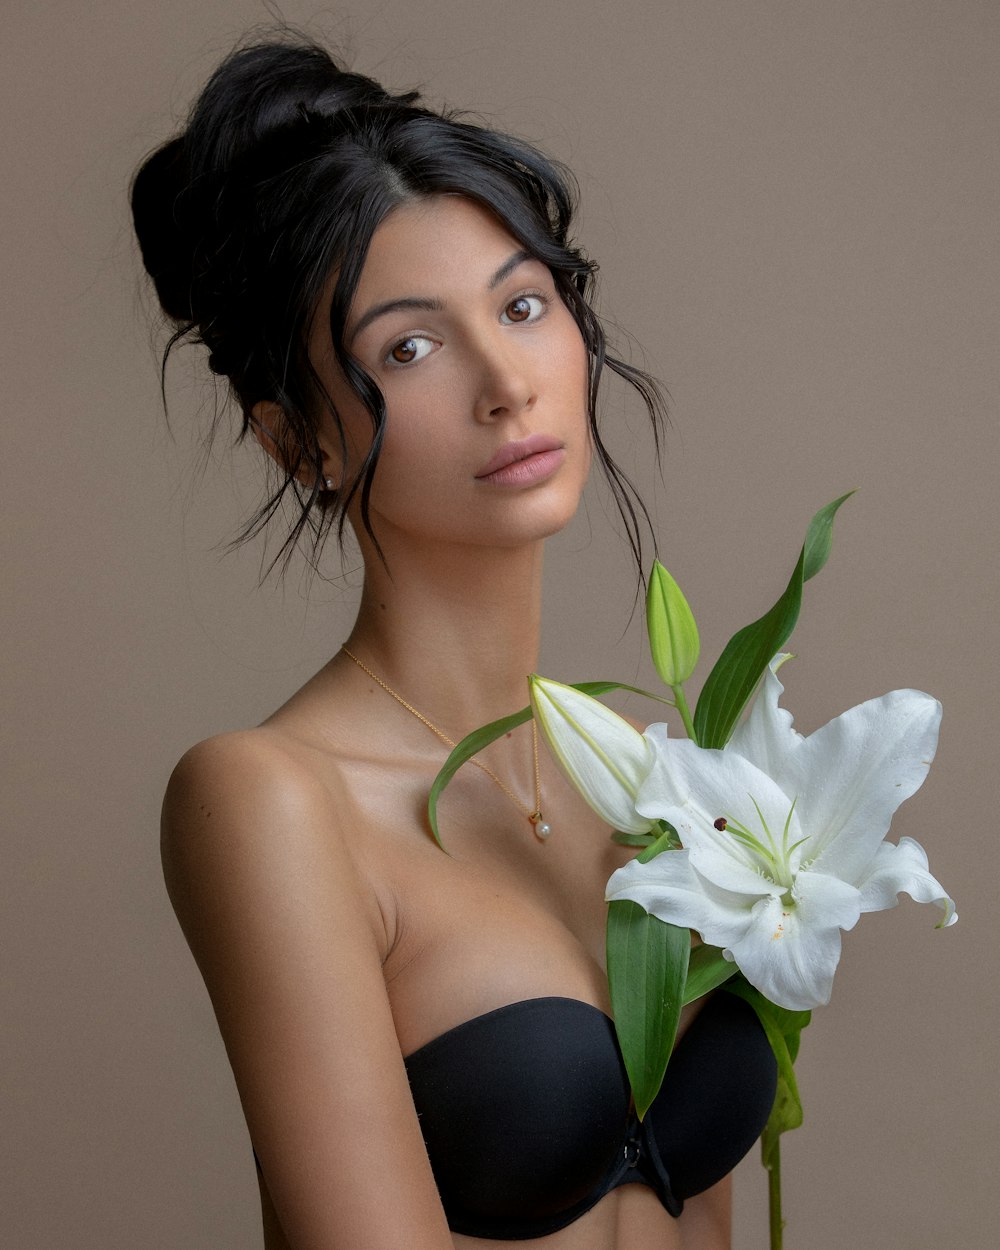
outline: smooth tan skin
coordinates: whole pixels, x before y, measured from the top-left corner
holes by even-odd
[[[426,829],[426,793],[447,751],[431,732],[342,655],[338,655],[259,728],[207,740],[182,758],[169,784],[163,814],[163,859],[169,893],[212,997],[261,1166],[266,1250],[437,1250],[499,1244],[451,1234],[437,1195],[401,1058],[464,1020],[511,1002],[550,994],[576,998],[609,1010],[604,962],[604,884],[627,856],[541,753],[543,802],[554,835],[543,845],[520,810],[477,768],[463,768],[444,797],[439,816],[449,856],[435,847]],[[389,421],[370,512],[393,576],[376,558],[359,524],[366,573],[361,608],[348,644],[375,672],[453,738],[524,705],[538,649],[543,541],[573,516],[589,466],[585,348],[545,266],[527,259],[490,285],[521,249],[489,213],[459,197],[438,197],[397,208],[375,235],[354,303],[348,335],[369,308],[403,298],[433,299],[437,309],[395,309],[370,323],[350,346],[386,393]],[[731,1199],[725,1181],[672,1219],[645,1185],[620,1187],[567,1229],[529,1243],[547,1250],[727,1250]],[[538,432],[561,440],[566,458],[548,481],[510,490],[483,483],[474,476],[502,444]],[[531,737],[526,725],[483,756],[529,808],[533,805]],[[311,348],[347,428],[353,456],[363,448],[368,426],[318,330]],[[418,339],[411,363],[395,364],[389,352],[405,339]],[[274,434],[280,412],[262,404],[256,416]],[[338,471],[333,433],[323,442],[330,472]]]

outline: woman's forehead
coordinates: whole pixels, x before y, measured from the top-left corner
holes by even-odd
[[[408,295],[434,295],[439,289],[484,285],[506,258],[523,249],[493,213],[475,201],[459,195],[438,195],[404,203],[391,211],[374,233],[353,299],[352,313],[363,311],[367,305]]]

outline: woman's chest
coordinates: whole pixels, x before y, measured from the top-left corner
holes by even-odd
[[[438,848],[413,816],[412,803],[403,802],[387,837],[373,837],[359,867],[379,897],[386,933],[384,975],[401,1048],[406,1055],[462,1022],[511,1003],[550,995],[576,999],[606,1011],[609,1005],[604,961],[605,883],[625,854],[610,842],[609,832],[574,795],[554,797],[546,814],[554,831],[545,842],[536,837],[528,820],[509,804],[498,803],[479,777],[450,795],[439,825],[446,850]]]

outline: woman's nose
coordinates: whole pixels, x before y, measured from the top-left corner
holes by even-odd
[[[482,422],[492,422],[523,412],[534,404],[536,397],[534,374],[530,357],[514,345],[504,341],[503,331],[490,342],[482,344],[479,349],[479,383],[475,406],[475,418]]]

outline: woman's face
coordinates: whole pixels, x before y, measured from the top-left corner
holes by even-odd
[[[387,553],[405,535],[431,541],[508,547],[543,538],[564,526],[575,512],[590,463],[587,354],[576,321],[560,297],[547,266],[527,255],[491,213],[469,200],[449,194],[414,202],[395,209],[374,235],[348,319],[343,342],[377,383],[385,396],[388,419],[370,501],[371,524]],[[370,443],[370,420],[333,361],[330,347],[316,359],[356,455]]]

